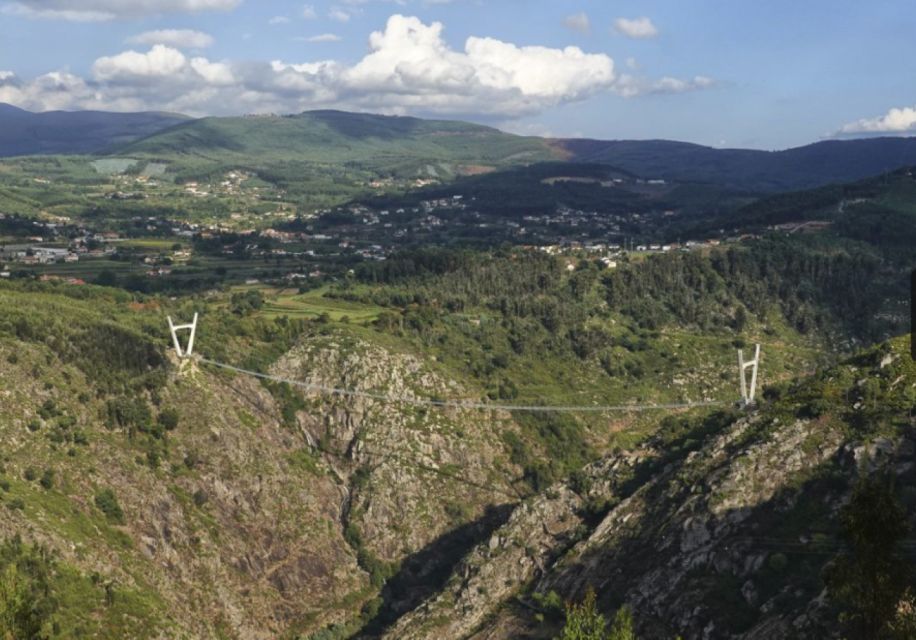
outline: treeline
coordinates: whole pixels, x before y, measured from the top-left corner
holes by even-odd
[[[4,306],[0,316],[0,336],[8,336],[23,342],[43,344],[64,362],[75,365],[91,379],[96,388],[107,391],[121,391],[135,386],[159,386],[162,382],[164,360],[159,339],[160,329],[147,323],[145,317],[131,318],[131,322],[111,318],[103,310],[113,310],[113,298],[107,291],[87,288],[72,296],[46,295],[59,292],[53,285],[32,283],[21,287],[20,292],[10,288],[0,289],[0,302]]]
[[[624,263],[615,270],[603,270],[599,264],[587,260],[580,262],[575,271],[567,275],[558,259],[538,253],[506,250],[491,254],[429,249],[398,254],[384,263],[359,265],[356,279],[367,284],[384,284],[354,296],[390,308],[425,307],[453,312],[482,307],[495,311],[507,320],[535,318],[550,332],[589,330],[577,324],[600,312],[597,305],[628,317],[638,326],[652,331],[666,325],[740,331],[751,313],[762,319],[775,306],[798,331],[836,330],[859,340],[875,341],[901,329],[879,312],[886,299],[906,299],[906,281],[901,274],[887,272],[878,256],[862,251],[845,251],[801,238],[774,238],[714,252],[708,256],[695,253],[652,256],[636,265]],[[337,296],[354,297],[346,289]]]

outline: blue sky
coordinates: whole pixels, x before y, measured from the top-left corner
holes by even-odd
[[[903,1],[829,2],[819,0],[751,2],[740,0],[559,2],[511,0],[350,0],[301,2],[238,0],[0,0],[0,100],[35,110],[56,108],[167,109],[198,115],[274,111],[287,112],[326,107],[471,119],[520,133],[605,138],[671,138],[718,146],[784,148],[835,135],[909,134],[916,129],[916,92],[912,84],[916,61],[916,3]]]

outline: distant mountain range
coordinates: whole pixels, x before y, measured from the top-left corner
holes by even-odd
[[[158,112],[118,113],[95,111],[54,111],[34,113],[0,102],[0,157],[42,154],[71,154],[100,152],[162,130],[189,119],[184,115]]]
[[[159,113],[50,112],[37,114],[0,104],[0,156],[36,154],[107,153],[159,159],[196,170],[236,165],[266,171],[279,167],[288,172],[290,165],[342,165],[374,172],[447,177],[545,161],[563,161],[609,165],[648,178],[704,183],[751,192],[778,192],[856,180],[916,164],[916,138],[892,137],[825,141],[780,151],[714,148],[688,143],[663,140],[628,140],[550,139],[512,135],[487,126],[461,122],[330,111],[310,111],[291,116],[215,117],[193,120],[181,115]]]
[[[815,187],[827,184],[857,180],[916,164],[916,138],[892,137],[879,137],[848,140],[829,140],[779,151],[769,151],[742,149],[719,149],[688,143],[663,140],[611,141],[580,139],[555,140],[554,145],[565,152],[567,158],[576,161],[612,165],[642,176],[684,181],[710,182],[729,187],[757,191],[783,191]]]

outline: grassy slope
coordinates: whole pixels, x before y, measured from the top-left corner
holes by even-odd
[[[548,159],[554,155],[541,139],[512,136],[487,127],[452,121],[437,121],[324,111],[281,117],[229,118],[208,118],[181,125],[119,149],[119,155],[165,158],[189,165],[214,163],[243,165],[297,162],[326,165],[350,163],[387,172],[396,172],[400,167],[421,168],[428,164],[436,165],[447,173],[458,169],[455,165],[501,165],[507,163]]]

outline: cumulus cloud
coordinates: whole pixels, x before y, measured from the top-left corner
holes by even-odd
[[[351,65],[332,60],[255,62],[211,60],[202,56],[190,57],[178,47],[156,42],[147,50],[130,50],[96,59],[88,78],[57,71],[29,81],[0,76],[0,100],[35,110],[54,108],[107,108],[117,110],[155,109],[186,112],[192,115],[258,112],[297,112],[305,109],[330,107],[388,113],[485,117],[500,120],[534,114],[556,105],[584,99],[601,92],[614,92],[626,98],[646,93],[677,93],[705,88],[713,81],[702,76],[686,80],[666,77],[656,80],[618,74],[613,60],[606,54],[585,52],[577,47],[556,48],[518,45],[488,37],[468,37],[461,48],[453,48],[444,40],[442,23],[426,24],[416,17],[392,15],[383,29],[370,34],[367,55]],[[337,39],[333,33],[313,36],[311,41],[328,42]]]
[[[373,32],[369,40],[370,52],[356,64],[343,70],[339,79],[341,95],[368,108],[387,108],[395,111],[420,110],[435,113],[471,114],[518,114],[535,112],[552,105],[580,99],[612,86],[615,77],[613,61],[605,54],[587,54],[577,47],[558,49],[535,46],[521,47],[491,38],[468,37],[463,51],[452,50],[442,38],[443,25],[437,22],[427,25],[416,18],[396,15],[390,18],[384,31]]]
[[[99,97],[83,79],[70,73],[56,71],[39,76],[29,82],[23,82],[12,73],[0,80],[0,103],[8,103],[24,108],[38,110],[54,110],[72,108],[77,104],[81,108],[94,108],[99,106]],[[131,106],[122,104],[125,110],[133,110]]]
[[[840,129],[839,134],[868,134],[916,132],[916,107],[904,107],[902,108],[892,108],[884,115],[872,118],[863,118],[845,125]]]
[[[180,48],[202,49],[212,46],[214,42],[213,37],[208,34],[198,31],[187,29],[168,29],[147,31],[128,38],[127,42],[132,44],[151,45],[160,44]]]
[[[288,24],[291,20],[285,16],[277,16],[273,17],[268,20],[268,24],[271,25]]]
[[[80,0],[76,3],[72,0],[17,0],[3,5],[3,11],[6,13],[38,18],[78,21],[104,21],[121,18],[137,18],[150,15],[169,13],[189,13],[214,10],[230,10],[235,8],[242,0]]]
[[[100,80],[129,80],[139,78],[167,77],[177,73],[183,69],[187,61],[184,55],[176,49],[163,45],[154,45],[147,54],[131,50],[123,52],[118,55],[98,58],[93,66],[93,71],[96,78]]]
[[[313,5],[308,4],[303,6],[301,13],[302,18],[309,20],[317,19],[318,13]]]
[[[653,38],[658,35],[658,30],[648,17],[641,17],[630,19],[621,17],[616,19],[614,23],[614,30],[618,33],[627,37],[637,39],[644,39]]]
[[[566,17],[563,22],[566,27],[572,30],[582,33],[588,33],[590,29],[590,21],[588,15],[584,12],[578,12],[580,13],[573,14]]]

